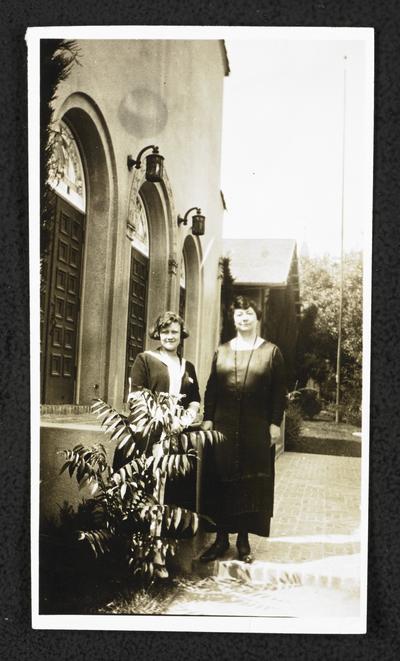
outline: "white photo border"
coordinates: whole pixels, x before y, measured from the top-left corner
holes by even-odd
[[[256,27],[208,26],[165,26],[69,26],[28,28],[26,38],[28,50],[29,200],[30,279],[31,385],[31,555],[32,577],[32,628],[37,629],[60,629],[186,631],[262,633],[366,633],[368,548],[369,417],[370,397],[372,239],[374,77],[374,28]],[[39,83],[40,39],[130,39],[135,40],[144,39],[199,40],[203,39],[270,40],[288,39],[295,40],[360,40],[365,43],[366,87],[365,92],[366,144],[366,216],[364,228],[363,265],[363,366],[361,496],[361,570],[360,617],[326,618],[298,618],[226,616],[66,615],[39,615],[38,543],[39,539],[39,489],[40,475],[39,452],[40,408],[40,308],[38,301],[40,286],[40,238],[39,234],[40,200],[39,172],[40,152],[40,96]]]

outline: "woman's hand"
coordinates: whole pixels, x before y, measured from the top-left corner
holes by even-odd
[[[204,431],[212,431],[213,429],[213,422],[209,420],[204,420],[201,425],[201,429]]]
[[[192,425],[196,417],[196,412],[190,408],[185,411],[181,414],[180,421],[183,429],[188,427]]]
[[[269,428],[271,440],[271,444],[274,444],[279,440],[281,431],[280,432],[280,427],[274,424],[271,424]]]
[[[172,422],[171,427],[171,432],[176,435],[180,434],[186,427],[186,423],[182,424],[182,422],[177,419],[176,419]]]

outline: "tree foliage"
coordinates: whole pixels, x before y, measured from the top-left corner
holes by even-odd
[[[122,545],[125,559],[133,574],[152,580],[156,574],[157,566],[165,563],[169,556],[175,553],[177,539],[189,530],[195,535],[198,525],[198,514],[184,508],[163,503],[163,493],[159,486],[167,479],[177,479],[192,470],[195,465],[199,446],[220,441],[224,438],[219,431],[194,431],[187,428],[191,420],[186,411],[179,403],[180,398],[164,393],[155,394],[144,388],[135,393],[129,401],[130,412],[128,416],[121,414],[100,399],[94,401],[92,412],[99,418],[104,429],[117,444],[113,466],[109,464],[104,446],[99,444],[90,448],[78,445],[71,450],[62,450],[65,460],[60,472],[68,471],[71,478],[75,476],[80,489],[87,488],[95,501],[92,511],[96,526],[91,529],[79,531],[79,539],[89,544],[95,556],[112,551],[116,544]]]
[[[222,257],[220,260],[220,266],[222,278],[221,295],[221,319],[222,323],[221,327],[220,340],[222,344],[232,339],[236,333],[232,315],[230,309],[232,303],[234,298],[234,279],[231,272],[230,263],[231,261],[229,257]]]
[[[319,384],[322,396],[328,401],[334,402],[336,385],[335,381],[339,324],[340,286],[340,263],[327,256],[321,258],[301,258],[300,265],[301,297],[303,308],[303,313],[299,331],[297,350],[297,376],[299,385],[305,387],[310,376]],[[344,257],[343,270],[343,294],[341,360],[341,398],[345,409],[352,409],[352,415],[357,415],[361,401],[362,344],[362,257],[360,253],[349,253]]]

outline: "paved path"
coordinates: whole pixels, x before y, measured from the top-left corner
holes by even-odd
[[[251,535],[250,540],[253,555],[257,560],[270,562],[289,563],[323,559],[338,555],[342,556],[358,554],[360,550],[359,528],[360,522],[360,481],[361,463],[360,458],[294,453],[288,452],[281,455],[276,464],[275,504],[270,538],[263,538]],[[232,559],[236,558],[235,535],[230,535],[231,548],[224,559]]]
[[[214,615],[218,614],[286,616],[355,616],[359,614],[360,526],[360,479],[361,463],[360,458],[292,453],[284,453],[276,463],[275,509],[270,539],[251,536],[250,540],[255,562],[250,566],[236,560],[235,536],[230,535],[231,549],[221,561],[205,566],[195,560],[192,568],[202,576],[200,580],[193,577],[184,585],[167,612],[171,614],[192,614]]]
[[[276,466],[275,510],[269,539],[253,537],[254,552],[258,559],[281,562],[297,562],[319,559],[332,555],[345,555],[359,553],[360,497],[360,478],[361,462],[359,458],[292,453],[285,453],[279,459]]]

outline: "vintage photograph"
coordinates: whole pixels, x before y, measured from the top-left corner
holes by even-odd
[[[32,615],[34,628],[363,633],[366,629],[369,417],[369,356],[371,291],[374,34],[370,28],[134,27],[30,28],[27,33],[29,81],[32,465]]]

